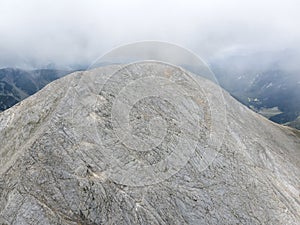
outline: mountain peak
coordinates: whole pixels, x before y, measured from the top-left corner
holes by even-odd
[[[53,82],[34,95],[0,114],[0,139],[2,144],[0,148],[0,222],[4,224],[267,224],[297,224],[300,219],[299,190],[300,184],[300,143],[297,131],[273,123],[240,104],[227,93],[214,83],[173,65],[152,61],[147,61],[124,65],[107,66],[84,72],[76,72]]]

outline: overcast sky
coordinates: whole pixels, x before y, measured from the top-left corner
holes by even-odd
[[[294,0],[197,0],[193,1],[187,0],[178,1],[174,0],[118,0],[86,0],[82,1],[60,0],[0,0],[0,67],[16,66],[21,67],[40,67],[52,63],[58,66],[71,66],[75,64],[88,64],[101,55],[113,48],[130,42],[146,40],[160,40],[178,44],[188,48],[200,55],[208,58],[231,54],[248,54],[254,52],[272,52],[276,54],[286,50],[299,52],[300,46],[300,0]]]

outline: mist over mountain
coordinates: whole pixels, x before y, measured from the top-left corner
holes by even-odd
[[[108,52],[125,44],[148,40],[156,40],[181,45],[198,55],[211,65],[219,80],[221,85],[240,101],[274,121],[284,124],[295,124],[299,116],[297,83],[300,69],[299,63],[300,53],[300,34],[299,1],[294,0],[280,1],[263,1],[255,0],[242,2],[235,0],[221,1],[217,0],[200,2],[189,0],[184,2],[178,1],[139,1],[135,0],[119,1],[100,1],[90,0],[86,3],[63,0],[55,3],[30,0],[26,3],[18,0],[4,0],[0,12],[0,68],[10,67],[29,70],[45,68],[70,71],[87,69],[96,60]],[[18,100],[6,95],[7,107],[13,104]],[[180,64],[194,73],[200,72],[195,68],[191,68],[190,63]],[[174,63],[181,54],[168,54]],[[257,74],[262,74],[251,87],[251,79],[256,79]],[[109,65],[112,61],[108,60],[102,65]],[[89,16],[79,17],[80,14]],[[240,86],[240,90],[235,89]]]

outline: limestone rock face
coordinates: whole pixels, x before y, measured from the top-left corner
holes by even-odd
[[[53,82],[34,95],[0,114],[0,224],[217,224],[300,224],[300,135],[298,131],[271,122],[243,106],[212,82],[170,65],[154,62],[142,62],[125,66],[109,66],[85,72],[77,72]]]

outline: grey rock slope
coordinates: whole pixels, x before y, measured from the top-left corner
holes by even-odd
[[[115,123],[110,121],[112,115],[121,116],[123,112],[113,111],[112,101],[116,98],[118,84],[126,83],[127,78],[106,80],[120,67],[110,66],[86,72],[77,72],[53,82],[37,93],[0,114],[0,224],[300,224],[300,133],[296,130],[272,123],[239,103],[227,93],[223,91],[224,99],[213,98],[219,87],[209,81],[192,75],[209,99],[210,103],[195,100],[195,106],[203,104],[203,116],[207,106],[226,105],[225,123],[215,124],[190,124],[191,128],[200,127],[199,136],[189,132],[189,125],[185,129],[191,144],[195,140],[201,145],[210,146],[204,141],[209,128],[214,126],[216,136],[219,130],[223,130],[222,144],[212,160],[203,167],[201,147],[198,146],[184,165],[174,164],[179,167],[165,177],[160,174],[148,174],[153,182],[148,180],[147,174],[132,176],[133,170],[136,160],[150,165],[156,165],[165,157],[170,155],[181,132],[176,125],[176,116],[169,112],[172,108],[156,98],[146,98],[139,104],[145,104],[149,101],[148,107],[133,107],[129,120],[136,128],[137,133],[134,137],[143,139],[145,146],[151,147],[155,138],[146,139],[148,130],[138,123],[139,119],[147,121],[147,115],[164,112],[162,116],[168,124],[166,133],[154,127],[162,122],[158,120],[152,120],[153,132],[165,138],[154,151],[145,152],[127,147],[131,144],[120,141],[123,132],[114,131]],[[164,78],[175,76],[169,68],[150,65],[149,71],[160,72]],[[190,85],[182,79],[181,86]],[[119,104],[126,101],[121,95]],[[114,164],[113,158],[117,158],[119,164]],[[124,93],[124,97],[129,95],[133,93]],[[191,116],[183,114],[180,118]],[[206,150],[217,151],[208,147]],[[215,108],[223,113],[223,109]]]

